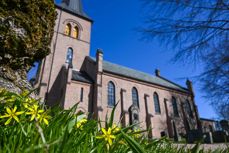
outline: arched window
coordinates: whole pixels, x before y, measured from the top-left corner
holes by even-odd
[[[172,103],[174,116],[179,117],[178,109],[177,102],[175,97],[172,97]]]
[[[77,26],[75,28],[74,26],[73,32],[73,36],[74,38],[78,38],[79,34],[79,30]]]
[[[66,59],[66,63],[71,64],[72,64],[73,54],[73,49],[72,48],[68,48],[67,53]]]
[[[153,94],[154,100],[155,112],[157,113],[161,113],[160,107],[159,98],[158,94],[155,92],[154,91],[154,96]]]
[[[81,88],[80,93],[80,101],[83,102],[84,92],[84,88]]]
[[[108,106],[114,106],[115,104],[115,87],[114,83],[110,81],[108,84]]]
[[[133,105],[137,106],[139,109],[139,103],[138,92],[136,88],[134,86],[132,89],[132,99]]]
[[[68,23],[65,28],[65,34],[69,36],[71,35],[71,27],[70,23]]]
[[[185,108],[188,115],[193,118],[193,115],[190,103],[187,99],[185,103]]]

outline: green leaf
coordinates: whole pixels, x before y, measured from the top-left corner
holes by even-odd
[[[76,123],[76,119],[72,119],[68,124],[68,132],[71,133]]]
[[[108,127],[112,127],[113,123],[115,110],[119,102],[117,102],[112,110],[109,122]]]
[[[198,143],[191,149],[191,153],[199,153],[200,151],[200,143]]]
[[[121,132],[124,138],[129,145],[132,150],[137,153],[145,153],[144,149],[141,147],[139,143],[138,143],[132,138],[126,134],[122,131]]]

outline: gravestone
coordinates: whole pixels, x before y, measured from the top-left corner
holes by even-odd
[[[212,133],[214,143],[223,143],[227,141],[227,137],[226,132],[222,131],[216,131]]]
[[[197,141],[201,141],[203,138],[203,134],[201,130],[195,129],[197,130],[191,130],[187,132],[187,139],[188,143],[193,143]]]
[[[204,143],[208,143],[212,144],[213,142],[212,132],[205,132],[207,133],[203,133],[204,141]]]
[[[220,123],[221,126],[223,130],[229,132],[229,121],[225,120],[221,120]]]

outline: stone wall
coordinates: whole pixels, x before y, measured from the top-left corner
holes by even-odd
[[[85,113],[92,113],[92,98],[93,92],[90,92],[94,89],[92,89],[92,85],[88,83],[86,83],[75,81],[71,81],[71,83],[67,85],[67,87],[65,99],[64,108],[67,109],[71,108],[73,106],[77,103],[79,103],[78,107],[78,111],[81,111]],[[81,87],[83,90],[83,99],[81,102]]]

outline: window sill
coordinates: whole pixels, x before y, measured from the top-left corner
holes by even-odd
[[[114,106],[109,106],[108,104],[107,108],[114,108]]]
[[[63,35],[74,39],[81,40],[77,37],[74,37],[70,35],[65,34]]]

